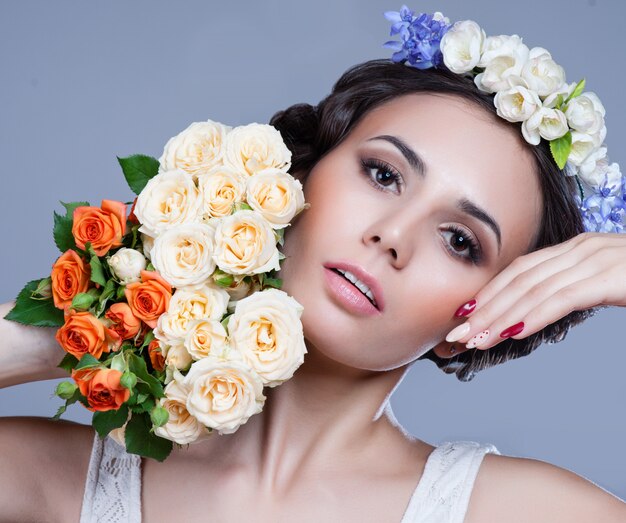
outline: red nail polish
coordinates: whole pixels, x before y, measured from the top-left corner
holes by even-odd
[[[476,307],[476,303],[477,303],[475,299],[472,299],[464,304],[458,308],[454,315],[456,316],[454,317],[463,317],[469,315]]]
[[[519,322],[509,327],[500,333],[500,337],[503,338],[508,338],[516,335],[520,333],[524,328],[524,322]]]

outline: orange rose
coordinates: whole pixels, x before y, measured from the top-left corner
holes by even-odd
[[[156,371],[163,371],[165,367],[165,360],[158,340],[155,339],[149,344],[148,349],[149,356],[153,367]]]
[[[101,257],[112,248],[122,246],[122,238],[126,231],[126,205],[118,201],[102,200],[101,208],[84,206],[78,207],[74,210],[72,232],[77,246],[81,249],[85,249],[85,243],[90,242],[96,254]]]
[[[87,291],[89,285],[91,269],[75,251],[70,249],[66,251],[63,255],[59,257],[52,267],[51,278],[52,282],[51,286],[55,308],[64,309],[71,305],[72,300],[76,295]]]
[[[95,411],[102,411],[115,410],[119,409],[121,405],[129,399],[131,391],[121,385],[120,380],[122,376],[122,372],[114,369],[92,368],[87,368],[76,371],[72,371],[72,376],[76,382],[81,393],[86,397],[89,404],[88,410]]]
[[[136,282],[129,284],[125,287],[125,295],[129,305],[134,315],[142,320],[152,328],[156,327],[157,321],[160,316],[167,311],[172,293],[172,286],[167,282],[156,272],[141,270],[141,282]]]
[[[78,312],[73,309],[66,308],[65,323],[56,333],[55,337],[64,350],[73,355],[80,360],[83,355],[88,353],[99,359],[103,352],[108,352],[111,350],[117,350],[120,346],[122,341],[119,335],[113,330],[108,328],[97,318],[88,311]]]
[[[134,224],[138,224],[140,223],[134,212],[137,202],[137,197],[136,197],[133,202],[128,218],[129,221]]]
[[[139,332],[141,325],[141,320],[134,316],[128,304],[120,302],[112,304],[105,314],[105,317],[113,323],[109,326],[124,340],[132,338]]]

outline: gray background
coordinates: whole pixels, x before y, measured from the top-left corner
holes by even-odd
[[[311,2],[243,0],[237,2],[75,2],[51,1],[0,2],[0,177],[0,235],[2,242],[0,301],[12,300],[27,281],[45,276],[58,255],[51,236],[53,211],[61,211],[60,201],[88,200],[97,205],[102,198],[132,200],[115,158],[139,152],[159,157],[166,140],[193,122],[209,118],[233,125],[267,121],[274,112],[296,102],[318,102],[346,67],[367,59],[390,56],[380,45],[388,38],[389,25],[381,13],[400,8],[401,2],[316,0]],[[624,309],[607,309],[572,332],[563,343],[539,348],[533,355],[478,374],[472,383],[460,383],[427,361],[415,366],[392,397],[395,414],[408,431],[431,443],[460,438],[494,443],[503,454],[537,458],[572,470],[622,498],[626,498],[626,425],[624,414],[626,351],[624,345]],[[606,105],[609,154],[626,167],[624,152],[626,108],[622,98],[626,81],[623,37],[626,7],[620,0],[527,0],[523,2],[447,0],[416,2],[409,6],[418,11],[443,11],[452,21],[469,18],[477,20],[489,35],[519,33],[528,45],[546,47],[565,68],[569,82],[586,76],[588,89],[595,91]],[[51,396],[55,381],[21,385],[0,391],[0,415],[52,415],[61,401]],[[90,414],[80,406],[70,407],[66,418],[88,423]]]

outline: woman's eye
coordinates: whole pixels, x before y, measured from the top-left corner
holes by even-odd
[[[394,183],[398,186],[394,192],[400,193],[404,183],[401,175],[391,166],[379,160],[370,159],[361,161],[362,169],[363,173],[374,187],[382,191],[388,191],[387,187],[392,187]]]
[[[482,255],[481,248],[477,240],[469,233],[457,227],[450,227],[443,232],[445,239],[446,246],[451,253],[453,255],[478,265],[482,259]]]

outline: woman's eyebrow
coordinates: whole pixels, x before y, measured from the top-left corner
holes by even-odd
[[[382,140],[389,142],[397,148],[417,174],[425,178],[426,173],[426,165],[422,158],[408,145],[401,138],[391,135],[380,135],[368,139],[367,141]],[[458,209],[467,214],[481,221],[490,227],[493,231],[497,239],[498,253],[500,252],[501,246],[501,230],[496,220],[488,213],[470,200],[464,198],[457,202]]]

